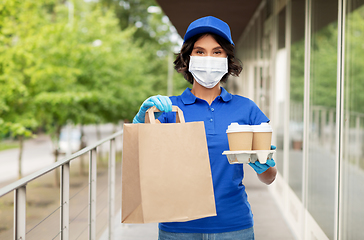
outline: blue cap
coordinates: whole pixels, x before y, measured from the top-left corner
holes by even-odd
[[[185,42],[192,37],[198,34],[203,33],[213,33],[218,35],[224,38],[234,45],[232,39],[229,25],[223,21],[215,17],[211,16],[207,16],[196,20],[190,24],[185,34],[184,38],[184,42]]]

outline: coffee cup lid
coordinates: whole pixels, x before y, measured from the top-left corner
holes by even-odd
[[[232,123],[228,126],[227,132],[226,130],[227,133],[238,132],[252,132],[252,129],[250,125],[239,125],[238,123],[234,122]]]
[[[259,125],[251,125],[251,126],[253,130],[253,132],[272,132],[272,128],[269,123],[262,123]]]

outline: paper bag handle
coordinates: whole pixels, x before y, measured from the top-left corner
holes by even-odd
[[[149,108],[146,113],[145,118],[145,123],[149,123],[154,124],[156,123],[155,119],[154,112],[160,112],[160,110],[154,106],[150,108]],[[183,113],[181,109],[177,106],[172,105],[172,112],[176,112],[176,123],[185,123],[185,121]]]

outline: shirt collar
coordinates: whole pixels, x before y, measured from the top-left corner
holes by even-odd
[[[228,93],[222,86],[221,88],[221,92],[220,96],[223,101],[226,102],[230,101],[232,98],[232,94]]]
[[[181,99],[182,101],[185,105],[192,104],[196,101],[197,97],[191,93],[191,89],[189,88],[187,88],[181,95]],[[225,102],[227,102],[231,100],[232,99],[232,95],[226,91],[223,87],[219,87],[221,88],[221,94],[217,97]]]

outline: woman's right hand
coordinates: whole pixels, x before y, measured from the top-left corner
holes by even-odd
[[[153,106],[155,106],[161,111],[156,113],[155,114],[157,119],[162,113],[161,112],[167,112],[171,112],[172,110],[172,103],[169,97],[165,96],[157,95],[158,96],[154,96],[150,97],[144,101],[140,108],[138,113],[134,116],[133,123],[144,123],[145,121],[145,114],[148,109]]]

